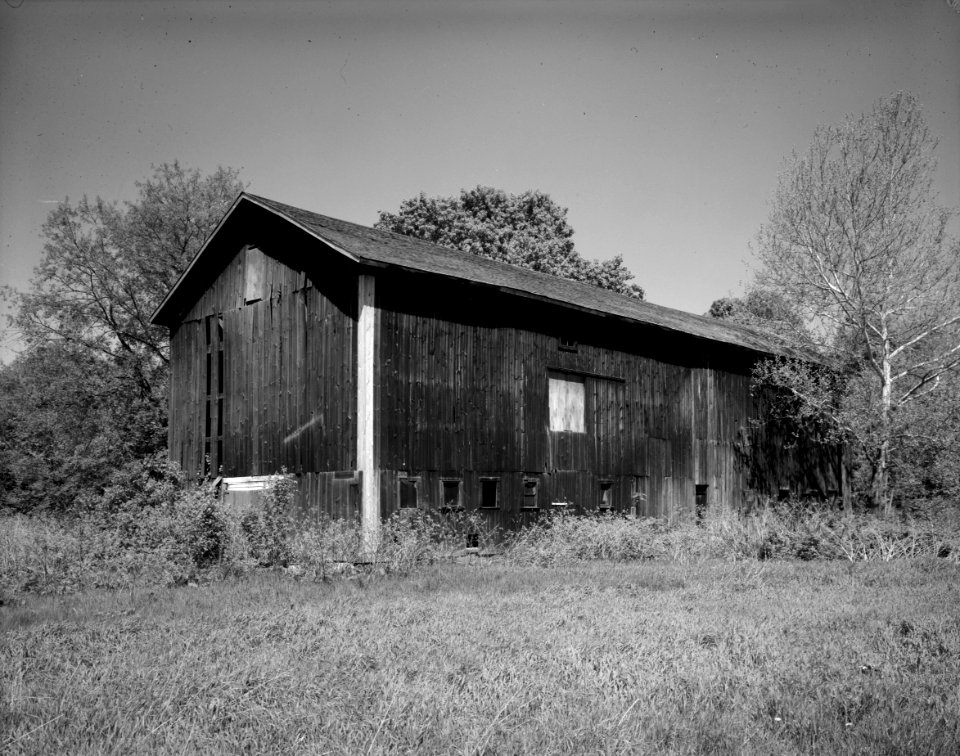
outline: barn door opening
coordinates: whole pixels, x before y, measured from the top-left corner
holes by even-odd
[[[224,428],[224,366],[224,324],[222,314],[206,316],[204,323],[204,334],[206,351],[205,360],[205,407],[203,461],[202,466],[204,477],[213,477],[222,473],[224,452],[223,446]]]

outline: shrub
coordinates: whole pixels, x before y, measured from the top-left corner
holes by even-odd
[[[111,474],[101,494],[88,494],[80,498],[78,504],[82,512],[109,515],[135,514],[146,508],[155,508],[173,504],[179,494],[185,490],[187,481],[180,467],[168,459],[164,453],[156,454],[127,463]]]
[[[241,520],[242,531],[248,541],[252,556],[262,566],[280,565],[286,566],[290,560],[291,537],[294,531],[294,522],[291,515],[296,498],[297,485],[295,480],[287,475],[284,467],[279,475],[274,478],[262,497],[260,505],[249,510],[242,515]]]
[[[362,548],[360,528],[355,521],[323,517],[315,525],[297,528],[290,539],[290,560],[314,579],[325,580],[337,574],[352,570],[355,563],[359,561]]]
[[[87,499],[72,516],[4,516],[0,549],[0,587],[6,592],[60,593],[99,587],[110,588],[183,583],[197,576],[200,571],[221,565],[232,537],[231,514],[224,509],[211,485],[188,486],[176,467],[156,458],[126,467],[111,477],[102,497]]]
[[[105,532],[116,533],[118,551],[137,555],[161,571],[172,582],[186,581],[199,569],[206,568],[220,561],[224,551],[228,517],[211,484],[192,485],[188,483],[177,465],[163,458],[153,457],[128,465],[113,476],[102,497],[89,504],[85,516],[89,524]]]

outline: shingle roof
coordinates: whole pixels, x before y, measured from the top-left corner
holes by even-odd
[[[249,193],[241,193],[221,225],[247,201],[278,215],[360,263],[390,266],[439,275],[494,287],[505,292],[650,325],[710,340],[731,344],[762,353],[795,354],[788,346],[773,337],[750,328],[649,303],[592,286],[521,268],[502,262],[447,248],[400,234],[371,228],[308,211]],[[166,322],[166,307],[179,287],[189,278],[191,270],[209,246],[209,240],[154,314],[153,322]]]

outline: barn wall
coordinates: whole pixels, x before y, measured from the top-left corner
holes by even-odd
[[[598,316],[432,276],[379,269],[376,274],[377,337],[375,415],[375,458],[383,515],[399,509],[402,481],[415,479],[420,507],[441,507],[444,481],[459,480],[463,507],[481,512],[491,526],[511,527],[532,521],[561,502],[571,511],[593,510],[607,503],[613,510],[672,517],[694,512],[698,485],[705,487],[708,506],[741,508],[754,492],[838,488],[814,447],[797,442],[788,428],[751,426],[758,409],[749,391],[750,353],[644,325]],[[171,334],[170,455],[191,475],[269,475],[285,467],[300,478],[300,513],[309,518],[321,513],[354,517],[359,510],[356,426],[356,375],[357,269],[303,234],[272,228],[248,236],[232,230],[226,265],[211,277]],[[549,376],[574,376],[584,384],[585,434],[549,430]],[[499,480],[497,508],[481,507],[485,479]],[[535,507],[528,494],[535,482]]]
[[[356,318],[356,275],[328,261],[322,268],[318,250],[306,248],[296,236],[279,236],[268,244],[240,247],[171,334],[172,367],[171,384],[170,454],[190,475],[217,474],[228,476],[267,475],[286,467],[289,472],[305,475],[301,488],[320,491],[334,484],[312,474],[324,472],[351,471],[356,467],[354,334]]]
[[[750,354],[642,325],[624,323],[419,276],[380,276],[377,302],[380,309],[380,434],[381,498],[385,515],[399,508],[397,475],[418,478],[420,506],[439,507],[442,477],[462,479],[465,509],[481,509],[480,477],[499,477],[502,494],[498,510],[482,510],[492,523],[507,528],[537,516],[523,508],[523,479],[537,477],[540,512],[551,510],[553,502],[567,502],[573,510],[595,510],[600,504],[602,483],[614,510],[661,516],[692,516],[699,486],[705,486],[707,506],[741,508],[754,488],[773,492],[799,470],[789,449],[757,466],[769,443],[781,442],[773,432],[764,437],[749,423],[758,411],[750,394]],[[586,433],[554,432],[549,429],[548,375],[581,376],[586,390]],[[795,491],[810,484],[806,480],[792,483]],[[635,491],[647,497],[636,503]]]

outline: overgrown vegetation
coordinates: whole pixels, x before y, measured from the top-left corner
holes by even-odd
[[[256,506],[240,511],[225,505],[212,485],[197,486],[188,482],[177,467],[159,455],[128,465],[113,475],[100,496],[92,496],[80,503],[71,515],[0,515],[0,596],[9,599],[21,593],[60,594],[98,588],[118,589],[206,582],[249,573],[257,568],[287,569],[294,576],[320,580],[362,569],[382,573],[408,572],[418,566],[464,551],[468,533],[479,534],[484,545],[494,541],[495,534],[485,530],[479,517],[466,514],[439,517],[425,512],[401,513],[384,523],[378,549],[371,555],[363,546],[358,522],[324,519],[311,524],[291,518],[296,493],[294,480],[281,473]]]
[[[557,518],[520,532],[510,539],[505,553],[511,561],[544,565],[562,564],[577,560],[605,560],[624,561],[652,559],[675,562],[715,559],[730,561],[782,559],[805,560],[887,561],[914,557],[939,557],[960,561],[960,525],[951,508],[923,518],[903,517],[884,519],[868,514],[830,512],[790,502],[765,507],[748,516],[718,515],[699,525],[688,523],[670,525],[655,519],[633,519],[607,515]]]
[[[358,522],[324,519],[310,523],[291,519],[296,493],[293,478],[279,474],[258,505],[241,512],[224,505],[213,487],[188,484],[177,467],[158,456],[126,466],[110,479],[102,496],[89,499],[71,517],[7,515],[0,522],[0,591],[8,601],[25,594],[60,594],[99,588],[133,588],[214,581],[249,573],[258,568],[284,569],[296,578],[323,581],[343,574],[408,574],[422,566],[479,553],[518,565],[564,565],[586,560],[687,562],[710,559],[733,561],[781,559],[869,561],[924,557],[960,561],[960,519],[954,506],[927,507],[919,514],[881,518],[871,513],[827,511],[798,503],[771,504],[747,516],[716,514],[698,525],[610,515],[554,516],[516,533],[499,533],[486,528],[479,513],[443,514],[425,511],[400,512],[384,524],[376,553],[365,550]]]

